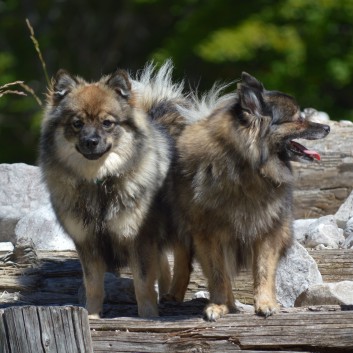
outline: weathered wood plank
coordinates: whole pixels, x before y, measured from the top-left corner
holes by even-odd
[[[93,353],[87,313],[85,309],[78,307],[40,307],[26,306],[24,307],[10,307],[0,312],[0,330],[1,344],[4,352],[15,353],[43,353],[47,352],[54,353]]]
[[[92,332],[92,337],[94,337],[94,353],[118,352],[123,353],[140,352],[167,353],[174,352],[172,353],[207,352],[238,352],[243,351],[236,343],[228,340],[218,339],[212,339],[207,341],[200,339],[197,336],[185,338],[172,334],[168,334],[148,333],[149,342],[146,342],[146,338],[139,333],[118,331],[113,333],[109,332],[102,332],[97,335],[96,332]],[[263,353],[266,351],[258,350],[246,350],[247,353]],[[270,353],[279,352],[270,350],[265,353]],[[290,353],[295,351],[286,351]]]
[[[151,339],[149,343],[142,339],[140,333],[132,333],[116,332],[112,334],[108,331],[106,334],[101,336],[94,341],[94,353],[118,352],[123,353],[137,352],[170,353],[170,352],[177,353],[184,353],[196,352],[200,353],[205,352],[215,353],[224,352],[237,352],[243,351],[236,343],[228,340],[210,340],[206,342],[195,337],[185,339],[165,334],[160,334],[148,333],[148,335]],[[269,350],[246,350],[247,353],[273,353],[279,351]],[[297,353],[293,350],[287,351],[287,353]],[[302,353],[309,352],[305,351],[299,351]]]
[[[90,320],[92,334],[93,348],[95,352],[114,352],[119,346],[119,352],[191,352],[222,352],[242,350],[250,351],[267,350],[278,351],[284,349],[289,352],[306,350],[312,352],[353,352],[353,311],[340,311],[339,307],[322,307],[322,311],[311,311],[307,308],[293,309],[288,309],[278,314],[266,319],[251,314],[230,314],[216,322],[206,322],[200,317],[165,317],[152,320],[146,320],[135,318],[121,318],[106,320]]]
[[[229,340],[217,339],[213,339],[206,341],[196,337],[186,338],[169,334],[148,333],[149,342],[146,342],[146,338],[141,337],[140,333],[123,332],[121,331],[113,333],[107,332],[102,333],[95,337],[96,332],[91,333],[94,338],[94,353],[118,352],[123,353],[139,352],[168,353],[172,352],[175,353],[184,353],[196,352],[200,353],[205,352],[218,352],[238,352],[243,351],[236,343]],[[246,350],[247,353],[273,353],[279,351]],[[293,351],[286,351],[289,353],[296,353]]]
[[[82,272],[80,264],[75,252],[38,252],[40,263],[36,267],[28,266],[5,265],[0,264],[0,306],[19,305],[75,305],[79,304],[78,291],[82,283]],[[309,250],[310,254],[314,257],[325,282],[336,282],[344,280],[353,280],[353,250],[336,249],[338,250]],[[234,281],[234,292],[236,299],[244,303],[253,304],[252,276],[250,271],[241,271]],[[119,295],[108,290],[105,307],[105,313],[109,316],[124,315],[136,316],[136,306],[119,302]],[[186,296],[186,300],[191,300],[194,294],[198,291],[207,289],[207,283],[198,264],[195,264]],[[131,272],[125,268],[120,274],[125,277],[131,278]],[[190,307],[190,314],[202,312],[198,307]],[[168,308],[166,315],[169,315],[173,308]]]
[[[38,286],[39,282],[39,277],[37,276],[20,276],[22,277],[14,276],[2,276],[1,278],[1,282],[0,286],[2,290],[9,290],[9,289],[17,291],[27,291],[34,290],[40,286]]]
[[[191,352],[202,352],[259,351],[263,350],[275,352],[284,349],[291,352],[305,351],[352,352],[353,311],[341,311],[339,307],[314,307],[310,310],[303,308],[292,308],[284,310],[279,314],[266,320],[250,314],[237,314],[229,315],[215,323],[210,323],[203,320],[201,316],[206,300],[189,300],[195,292],[206,288],[206,282],[197,264],[195,264],[186,300],[182,305],[168,303],[160,305],[160,318],[153,320],[142,320],[137,317],[137,306],[132,302],[119,302],[117,296],[108,295],[104,307],[106,317],[119,317],[115,319],[91,320],[91,332],[94,352]],[[75,253],[65,256],[48,253],[44,255],[39,253],[40,263],[35,267],[22,267],[18,269],[12,267],[0,268],[20,280],[26,277],[36,276],[38,288],[31,288],[18,294],[20,299],[15,303],[5,302],[4,306],[28,303],[39,305],[48,304],[76,304],[78,300],[77,291],[82,282],[82,274],[80,265]],[[324,281],[331,276],[340,279],[353,279],[353,250],[314,250],[310,252],[317,261],[321,270],[328,273],[323,275]],[[68,313],[60,316],[39,314],[39,308],[37,312],[49,328],[45,330],[41,327],[42,336],[62,340],[64,336],[72,339],[72,330],[79,330],[79,320],[76,320],[76,329]],[[250,272],[242,271],[237,278],[235,284],[236,299],[245,302],[252,303],[252,281]],[[35,322],[28,320],[19,329],[25,332],[35,326]],[[0,321],[0,338],[9,332],[7,326]],[[58,319],[64,327],[61,337],[59,333]],[[130,270],[122,271],[123,277],[131,277]],[[0,352],[14,353],[6,348],[0,345]],[[71,348],[66,342],[63,347],[67,351]]]
[[[317,264],[324,281],[325,282],[338,282],[347,280],[349,281],[353,281],[353,249],[346,250],[340,249],[328,249],[319,251],[315,250],[309,250],[310,255],[314,258]]]
[[[6,330],[4,321],[2,319],[3,310],[0,309],[0,352],[5,353],[10,353],[8,343],[6,337]]]

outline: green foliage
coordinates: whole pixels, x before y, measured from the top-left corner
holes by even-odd
[[[11,53],[5,52],[0,52],[0,84],[2,85],[12,81],[13,77],[13,75],[11,72],[11,70],[13,66],[14,61],[15,61]]]
[[[219,63],[229,61],[246,61],[255,60],[259,51],[264,50],[272,50],[283,56],[284,63],[290,68],[294,68],[303,63],[304,57],[304,49],[303,44],[295,28],[291,26],[278,26],[254,19],[246,21],[238,26],[231,28],[221,29],[212,33],[211,37],[201,42],[197,48],[200,57],[207,61]]]
[[[353,89],[352,81],[353,73],[353,2],[349,0],[309,0],[249,1],[244,3],[221,0],[216,2],[211,1],[208,5],[186,14],[176,27],[172,37],[166,39],[163,46],[155,52],[155,57],[159,60],[172,56],[179,67],[191,69],[189,62],[194,67],[202,69],[204,73],[198,72],[208,84],[217,79],[232,80],[240,76],[241,71],[248,71],[263,80],[267,87],[292,93],[304,107],[311,106],[328,112],[332,119],[353,119],[353,111],[350,97]],[[191,30],[197,28],[196,34]],[[203,27],[206,22],[207,28]]]
[[[169,0],[108,0],[99,2],[92,0],[54,0],[0,1],[0,86],[18,80],[25,81],[43,101],[47,82],[38,53],[40,47],[49,77],[61,67],[90,79],[95,79],[120,67],[134,71],[142,67],[147,60],[153,59],[159,62],[172,57],[176,67],[175,79],[185,78],[200,90],[209,89],[215,81],[233,81],[240,77],[241,71],[247,71],[262,80],[268,89],[278,89],[294,95],[303,107],[311,107],[328,112],[332,119],[353,119],[352,97],[353,93],[353,0],[250,0],[244,1],[224,0]],[[0,162],[21,162],[34,163],[36,159],[41,114],[41,109],[31,93],[25,97],[5,95],[0,98]],[[30,20],[38,42],[35,46],[25,22],[26,17]]]

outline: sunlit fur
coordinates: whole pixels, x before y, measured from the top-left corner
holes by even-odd
[[[174,114],[169,112],[172,106],[183,105],[182,85],[173,85],[171,79],[171,63],[166,63],[159,71],[149,65],[134,80],[124,71],[118,71],[112,75],[104,76],[98,81],[90,83],[61,70],[54,79],[48,93],[47,104],[42,124],[40,147],[40,164],[54,209],[60,222],[75,243],[83,267],[86,292],[86,306],[90,315],[95,318],[102,314],[104,294],[103,281],[104,272],[113,268],[129,265],[133,274],[139,315],[145,317],[158,316],[157,299],[154,284],[158,276],[160,296],[168,290],[170,278],[168,263],[163,249],[168,235],[166,231],[166,218],[160,210],[166,210],[165,201],[161,194],[170,165],[171,155],[170,136],[158,121],[167,113],[169,117]],[[168,98],[169,109],[165,110],[163,97]]]
[[[210,294],[210,304],[204,309],[207,320],[216,320],[234,308],[234,299],[232,289],[232,279],[240,267],[252,265],[254,277],[254,304],[257,313],[267,316],[277,311],[275,287],[275,277],[278,261],[292,241],[292,190],[293,178],[290,163],[295,157],[290,149],[290,140],[297,138],[317,139],[325,137],[329,131],[329,126],[312,123],[303,119],[298,106],[293,98],[283,93],[265,90],[262,83],[244,72],[235,94],[219,97],[219,92],[216,88],[201,103],[196,102],[191,110],[185,109],[183,113],[187,121],[191,121],[177,139],[176,148],[177,158],[174,169],[171,197],[173,201],[175,226],[179,229],[179,238],[184,240],[175,247],[174,277],[169,297],[179,300],[183,299],[190,273],[193,252],[207,278]]]
[[[151,62],[146,64],[145,68],[131,77],[132,88],[135,94],[136,108],[148,113],[167,130],[172,139],[173,144],[175,137],[179,136],[185,125],[189,123],[186,112],[191,112],[190,108],[194,105],[192,101],[192,93],[184,94],[184,81],[175,83],[173,80],[173,65],[171,60],[167,60],[159,69]]]

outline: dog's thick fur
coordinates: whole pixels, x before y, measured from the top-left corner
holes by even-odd
[[[134,80],[123,70],[102,78],[98,82],[89,83],[62,70],[58,72],[49,90],[45,114],[42,124],[40,147],[40,163],[44,179],[50,193],[53,206],[59,221],[75,243],[83,269],[86,294],[86,306],[90,316],[95,317],[101,316],[104,296],[104,273],[112,268],[130,265],[133,275],[139,316],[145,317],[158,316],[157,296],[153,285],[158,276],[160,296],[168,291],[170,279],[169,265],[163,248],[166,237],[166,206],[161,192],[169,169],[171,154],[170,134],[179,135],[183,124],[176,112],[176,106],[186,103],[182,94],[183,84],[174,85],[171,81],[171,63],[167,62],[155,75],[153,65],[147,66]],[[164,117],[170,127],[169,132],[157,122]]]
[[[239,267],[252,263],[254,282],[254,304],[257,313],[267,316],[277,311],[275,287],[275,275],[279,259],[292,242],[292,191],[293,177],[290,161],[302,158],[311,160],[315,154],[292,142],[295,138],[318,139],[325,137],[329,131],[329,127],[306,120],[292,97],[280,92],[266,90],[258,80],[248,74],[244,73],[235,93],[215,100],[206,115],[204,100],[201,107],[184,111],[186,119],[194,122],[186,126],[176,142],[177,156],[173,178],[173,190],[172,194],[175,222],[179,229],[179,236],[182,241],[176,248],[174,277],[170,296],[182,301],[189,279],[193,251],[207,278],[210,294],[210,304],[204,309],[207,320],[215,320],[234,309],[234,299],[232,291],[232,279]]]

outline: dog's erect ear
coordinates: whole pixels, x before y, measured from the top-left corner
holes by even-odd
[[[257,116],[262,115],[263,105],[263,96],[264,88],[261,82],[256,79],[256,78],[245,72],[242,72],[241,81],[238,85],[239,101],[242,109],[243,109],[252,115]]]
[[[258,90],[261,92],[265,89],[264,88],[261,82],[256,79],[256,78],[245,72],[242,72],[241,78],[242,84]]]
[[[129,79],[129,77],[126,71],[124,70],[118,70],[110,76],[107,81],[106,84],[114,90],[121,96],[126,99],[129,98],[131,90],[131,83]]]
[[[252,115],[257,116],[262,115],[263,107],[263,98],[261,93],[262,92],[258,90],[248,86],[241,85],[239,88],[239,101],[242,109],[246,111]]]
[[[78,83],[78,82],[75,77],[74,77],[69,73],[66,70],[60,69],[57,73],[52,82],[53,92],[54,95],[56,99],[60,99],[66,96]]]

